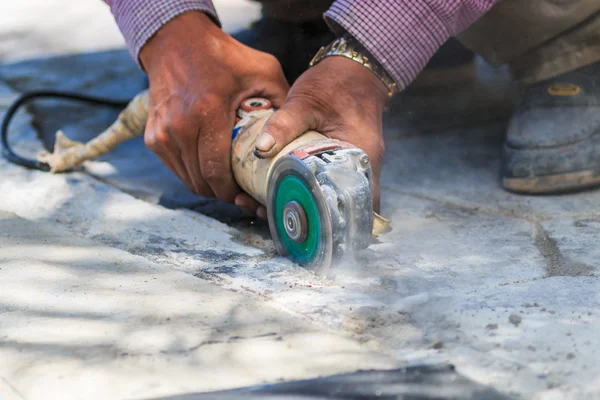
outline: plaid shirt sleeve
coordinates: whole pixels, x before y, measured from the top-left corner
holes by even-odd
[[[217,14],[211,0],[103,0],[109,5],[114,16],[117,24],[123,35],[127,44],[129,50],[133,57],[139,65],[139,53],[144,44],[165,24],[182,13],[195,10],[204,12],[212,18],[215,22],[219,24]]]
[[[435,52],[448,38],[461,32],[486,13],[498,0],[336,0],[325,15],[325,19],[337,35],[348,33],[361,43],[382,65],[395,81],[400,89],[405,88],[424,67]]]

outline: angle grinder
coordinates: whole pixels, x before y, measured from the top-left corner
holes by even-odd
[[[366,248],[371,244],[374,224],[372,172],[368,155],[362,150],[346,142],[329,138],[314,131],[307,132],[289,144],[272,159],[260,159],[254,153],[254,145],[266,122],[275,111],[268,100],[254,97],[243,102],[237,113],[239,120],[234,128],[232,150],[232,169],[238,184],[261,204],[265,205],[272,238],[279,253],[287,256],[299,264],[309,267],[319,273],[325,273],[333,261],[351,252]]]
[[[254,154],[255,142],[269,117],[276,111],[268,99],[252,98],[244,101],[236,112],[237,121],[232,134],[231,163],[234,177],[242,189],[266,207],[270,232],[278,252],[319,274],[325,274],[333,262],[347,254],[366,248],[371,244],[373,236],[389,230],[389,222],[373,212],[373,194],[372,173],[368,154],[347,142],[329,138],[314,131],[307,132],[289,144],[273,158],[261,159]],[[10,120],[18,108],[28,101],[37,97],[56,97],[56,93],[27,94],[13,104],[8,111],[2,125],[3,154],[11,161],[24,166],[54,172],[66,171],[86,161],[111,151],[124,141],[143,134],[148,113],[148,92],[144,91],[135,97],[107,130],[85,144],[69,140],[62,132],[57,133],[54,153],[43,152],[36,161],[25,159],[14,153],[8,144],[7,133]],[[60,98],[121,107],[122,103],[81,95],[63,94]]]

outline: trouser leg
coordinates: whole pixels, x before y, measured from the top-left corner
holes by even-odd
[[[600,0],[502,0],[484,16],[458,37],[465,46],[484,57],[487,61],[494,65],[508,64],[516,78],[525,83],[533,83],[548,79],[585,66],[600,61]]]

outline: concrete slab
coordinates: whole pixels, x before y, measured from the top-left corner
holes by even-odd
[[[29,0],[25,2],[3,2],[0,6],[0,62],[14,61],[34,57],[69,54],[90,51],[98,51],[123,47],[124,41],[115,23],[109,8],[100,0],[81,2],[69,0],[56,0],[49,2],[42,0]],[[229,32],[241,29],[260,16],[260,7],[257,3],[244,0],[213,0],[224,29]]]
[[[548,272],[551,276],[597,276],[600,265],[600,250],[598,246],[600,242],[600,232],[599,227],[600,218],[596,213],[570,218],[559,218],[541,222],[540,236],[538,240],[543,243]]]
[[[133,254],[234,291],[341,332],[402,363],[454,363],[462,374],[512,395],[542,398],[576,398],[597,393],[593,355],[582,343],[597,343],[592,333],[599,323],[595,318],[596,258],[593,253],[596,193],[544,198],[515,196],[501,191],[497,177],[502,139],[502,122],[493,122],[482,127],[421,135],[404,135],[401,126],[392,122],[387,129],[388,156],[383,181],[383,212],[394,221],[394,230],[356,258],[342,261],[326,280],[275,256],[265,225],[228,226],[186,209],[167,209],[154,203],[179,196],[169,188],[179,184],[173,176],[153,175],[160,164],[139,142],[132,141],[100,162],[88,163],[85,172],[57,175],[26,171],[0,161],[0,170],[5,178],[0,184],[0,191],[11,194],[0,199],[0,207],[37,222],[56,222],[71,233]],[[103,57],[126,60],[124,52],[82,56],[77,62],[86,72],[84,82],[99,81],[98,90],[114,91],[120,77],[119,72],[98,75],[90,66]],[[87,135],[105,125],[110,115],[86,110],[82,118],[66,127],[71,135]],[[24,89],[36,82],[18,77],[31,76],[37,62],[28,62],[0,69],[11,84]],[[14,129],[19,141],[31,152],[37,145],[25,114]],[[64,59],[39,61],[50,78],[60,80],[61,63],[72,62]],[[58,113],[36,108],[40,121],[58,123]],[[64,81],[78,89],[78,80]]]
[[[3,384],[13,391],[0,394],[17,398],[73,399],[140,398],[228,388],[370,368],[388,368],[399,364],[391,358],[378,353],[347,335],[313,324],[305,319],[273,309],[264,302],[250,299],[244,294],[226,290],[198,278],[152,262],[145,258],[70,235],[60,225],[27,221],[13,214],[0,212],[0,278],[3,283],[0,293],[0,372]]]
[[[63,229],[70,242],[39,252],[40,235],[22,246],[4,234],[15,254],[0,251],[12,268],[0,270],[12,282],[9,291],[0,294],[12,308],[0,320],[0,328],[29,341],[0,348],[0,356],[8,354],[21,369],[17,381],[0,373],[0,390],[17,397],[24,386],[30,398],[39,398],[34,378],[55,393],[66,384],[76,395],[102,377],[113,380],[112,390],[137,398],[149,393],[182,393],[196,390],[198,371],[213,380],[207,388],[279,379],[273,370],[255,371],[243,342],[266,349],[261,362],[286,362],[284,379],[306,376],[305,363],[315,357],[318,371],[334,371],[313,352],[288,354],[271,342],[271,322],[265,322],[265,330],[252,330],[272,316],[285,320],[283,333],[304,332],[316,324],[334,336],[312,338],[318,350],[337,340],[350,351],[350,366],[362,365],[366,353],[378,363],[424,363],[453,362],[460,372],[481,383],[490,384],[509,396],[539,399],[599,398],[596,332],[599,328],[597,231],[600,197],[597,190],[575,195],[543,197],[515,196],[500,189],[499,174],[505,122],[502,118],[472,126],[470,118],[458,115],[423,127],[401,112],[388,116],[386,127],[387,158],[383,179],[383,213],[393,219],[395,230],[356,258],[342,261],[328,278],[319,278],[286,260],[275,257],[265,226],[254,225],[223,205],[193,196],[136,140],[101,161],[88,164],[85,171],[55,176],[20,169],[0,159],[0,207],[30,221],[29,230]],[[124,51],[0,66],[0,75],[13,89],[26,90],[41,86],[88,90],[116,97],[134,94],[145,82]],[[38,129],[46,138],[62,125],[72,137],[89,137],[108,124],[115,113],[45,104],[32,108]],[[22,151],[33,156],[40,147],[29,115],[21,114],[12,135]],[[241,304],[242,334],[221,332],[225,305]],[[490,73],[488,82],[499,85],[490,115],[511,92],[500,72]],[[45,356],[67,373],[61,379],[38,359]],[[206,285],[208,294],[223,293],[224,300],[214,300],[217,314],[197,304],[212,304],[214,298],[203,294]],[[5,86],[0,88],[3,108],[16,94]],[[224,224],[179,206],[199,210],[229,223]],[[236,355],[234,365],[225,364],[230,354]],[[208,363],[215,362],[216,372],[208,372]],[[466,97],[465,107],[478,102]],[[300,337],[298,349],[308,349]],[[189,350],[208,340],[212,344]],[[13,226],[23,222],[10,216]],[[338,357],[325,352],[327,361]],[[22,359],[14,349],[24,349]],[[298,356],[299,370],[292,366]],[[164,373],[168,383],[157,378]]]

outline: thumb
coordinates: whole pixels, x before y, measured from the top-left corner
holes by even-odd
[[[281,151],[284,147],[307,131],[315,128],[315,119],[311,111],[300,105],[289,102],[271,116],[264,126],[263,131],[256,140],[254,154],[260,158],[269,158],[274,156]]]

